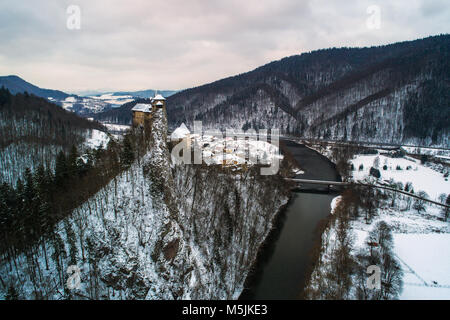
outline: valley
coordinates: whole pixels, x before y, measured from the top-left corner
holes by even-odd
[[[296,299],[300,298],[312,264],[310,254],[317,240],[319,224],[325,220],[330,215],[331,201],[336,195],[325,192],[315,186],[315,190],[304,192],[293,192],[289,202],[277,218],[275,226],[259,254],[255,268],[248,280],[247,287],[239,299],[254,299],[258,300],[277,299]],[[333,164],[325,157],[315,151],[291,141],[283,140],[288,150],[305,173],[295,176],[307,179],[328,180],[341,180]]]
[[[421,39],[371,47],[321,49],[273,61],[251,71],[184,90],[89,91],[82,95],[40,88],[16,76],[0,76],[0,300],[290,300],[357,300],[450,299],[449,265],[450,175],[449,34],[442,34]],[[380,268],[379,286],[374,289],[368,283],[368,266]],[[346,183],[331,185],[330,181]]]

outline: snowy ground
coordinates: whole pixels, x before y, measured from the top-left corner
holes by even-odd
[[[84,143],[85,146],[89,148],[96,149],[100,147],[105,148],[106,148],[107,145],[110,139],[107,133],[94,129],[93,130],[89,132],[85,142]]]
[[[64,109],[69,111],[87,113],[96,113],[104,111],[108,109],[115,108],[120,106],[125,103],[130,102],[134,100],[131,96],[123,95],[125,96],[115,96],[112,94],[102,94],[104,95],[83,97],[75,96],[70,96],[59,102]],[[51,99],[51,101],[58,102],[57,100]]]
[[[395,234],[394,237],[395,246],[394,251],[401,263],[404,273],[404,289],[400,299],[450,299],[450,256],[449,252],[450,242],[450,233],[443,234],[433,233],[431,234]]]
[[[129,125],[114,124],[106,123],[102,123],[102,125],[106,127],[108,130],[109,131],[120,132],[124,132],[130,129],[132,127]]]
[[[392,210],[391,212],[383,211],[380,214],[369,226],[362,221],[356,221],[352,222],[352,230],[355,236],[355,248],[357,249],[363,246],[369,231],[378,221],[385,221],[393,228],[394,244],[393,251],[400,263],[404,273],[403,283],[404,283],[400,299],[450,299],[450,252],[448,249],[450,246],[450,228],[449,223],[434,219],[420,218],[418,214],[413,211],[400,212]]]
[[[341,200],[342,200],[342,196],[336,196],[338,197],[334,197],[331,202],[330,207],[331,205],[331,214],[335,214],[334,213],[336,209],[336,208]]]
[[[126,103],[130,102],[134,100],[132,96],[128,95],[115,95],[112,93],[105,93],[105,94],[93,96],[89,97],[96,100],[100,100],[107,103],[112,105],[115,107],[119,106]]]
[[[402,146],[403,149],[412,154],[423,154],[435,156],[439,155],[446,156],[450,156],[450,149],[432,148],[415,147],[407,146]]]
[[[404,284],[400,299],[450,299],[450,223],[442,220],[441,207],[427,205],[425,213],[418,214],[414,209],[405,210],[406,196],[400,198],[395,208],[383,208],[378,211],[379,215],[368,225],[361,219],[352,222],[352,228],[355,235],[355,244],[357,248],[363,245],[369,231],[377,222],[382,220],[386,222],[393,228],[394,244],[393,251],[401,264],[404,274]],[[429,195],[431,199],[438,200],[438,195],[444,192],[447,196],[450,192],[450,182],[442,174],[422,165],[416,160],[408,157],[404,158],[390,158],[379,154],[379,167],[381,174],[381,180],[387,181],[391,179],[395,182],[411,182],[415,191],[423,190]],[[352,161],[354,166],[353,179],[358,180],[367,179],[369,171],[372,166],[377,155],[358,155]],[[360,163],[365,167],[359,172]],[[387,171],[381,168],[387,164]],[[397,166],[401,166],[402,170],[396,170]],[[411,169],[406,170],[409,165]]]
[[[381,155],[359,155],[354,159],[350,161],[354,164],[353,178],[356,180],[362,180],[368,177],[370,168],[373,167],[375,159],[379,156],[379,168],[381,175],[381,180],[386,182],[392,179],[396,182],[400,182],[404,185],[408,182],[412,183],[415,193],[419,191],[425,191],[431,200],[438,200],[438,196],[443,193],[448,194],[450,193],[450,181],[440,173],[420,164],[420,161],[410,157],[402,158],[392,158]],[[359,171],[360,164],[364,166],[363,170]],[[387,165],[387,170],[383,170],[383,165]],[[397,170],[398,165],[401,170]]]

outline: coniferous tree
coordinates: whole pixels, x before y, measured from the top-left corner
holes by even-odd
[[[67,174],[67,170],[68,172],[66,157],[63,151],[60,151],[56,159],[55,168],[55,182],[58,187],[62,187],[66,184]]]
[[[6,104],[10,103],[11,99],[11,94],[9,90],[3,86],[0,89],[0,106],[6,105]]]
[[[71,179],[78,177],[78,162],[77,164],[78,156],[78,151],[75,145],[73,145],[70,151],[69,155],[67,159],[67,167],[68,175],[70,178]]]
[[[7,295],[6,293],[5,300],[19,300],[19,295],[16,289],[13,285],[10,285],[8,288]]]
[[[17,246],[21,247],[23,246],[22,242],[25,229],[25,208],[24,210],[25,204],[25,200],[24,195],[25,191],[25,187],[20,177],[17,181],[16,188],[17,203],[16,210],[16,216],[12,224],[12,228],[15,233],[15,241]]]
[[[123,149],[121,155],[121,163],[124,168],[129,167],[132,163],[134,159],[134,153],[132,144],[130,140],[131,140],[129,135],[125,135],[124,139],[123,140]]]
[[[61,286],[64,286],[64,260],[67,256],[67,255],[64,248],[64,243],[59,234],[55,233],[52,238],[51,241],[54,250],[51,256],[56,265]]]
[[[69,244],[69,251],[70,263],[71,265],[75,265],[77,264],[77,260],[78,250],[76,244],[75,234],[71,225],[67,220],[64,220],[64,226],[66,233],[67,237],[67,241]]]
[[[0,186],[0,233],[3,238],[5,243],[0,244],[7,248],[12,244],[13,236],[11,233],[11,224],[13,220],[13,214],[10,201],[10,193],[11,191],[8,184],[4,183]]]
[[[30,169],[26,167],[24,177],[25,182],[24,193],[24,222],[23,220],[24,226],[24,233],[25,231],[24,237],[25,241],[30,242],[30,244],[35,237],[35,230],[33,227],[34,221],[34,217],[36,210],[35,206],[36,202],[35,200],[36,195],[34,183],[32,174]]]
[[[442,212],[444,217],[445,221],[447,221],[450,215],[450,209],[449,207],[445,207]],[[446,198],[445,204],[448,206],[450,206],[450,193]]]

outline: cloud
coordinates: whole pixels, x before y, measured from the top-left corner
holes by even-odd
[[[321,48],[347,46],[368,46],[413,39],[449,31],[449,1],[430,2],[425,0],[391,1],[364,1],[353,2],[316,0],[302,1],[296,0],[236,1],[201,0],[179,1],[168,0],[136,1],[103,0],[95,1],[65,1],[37,0],[1,2],[0,10],[0,74],[17,74],[27,80],[40,86],[68,91],[100,89],[113,90],[133,90],[150,88],[177,89],[191,87],[250,70],[268,62],[287,56]],[[73,3],[81,8],[81,30],[70,30],[66,28],[67,7]],[[366,7],[377,4],[381,10],[381,29],[371,30],[366,27]]]

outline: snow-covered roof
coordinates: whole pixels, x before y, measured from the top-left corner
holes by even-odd
[[[147,104],[139,103],[141,104],[136,104],[132,109],[132,111],[148,112],[152,112],[152,106],[151,104]]]
[[[178,139],[182,139],[188,135],[190,134],[190,132],[189,130],[183,122],[178,128],[174,130],[174,131],[171,135],[171,139],[175,139],[174,140]]]
[[[159,100],[156,104],[156,106],[163,106],[163,103],[160,101]]]
[[[154,100],[166,100],[162,95],[158,94],[157,94],[151,99]]]

